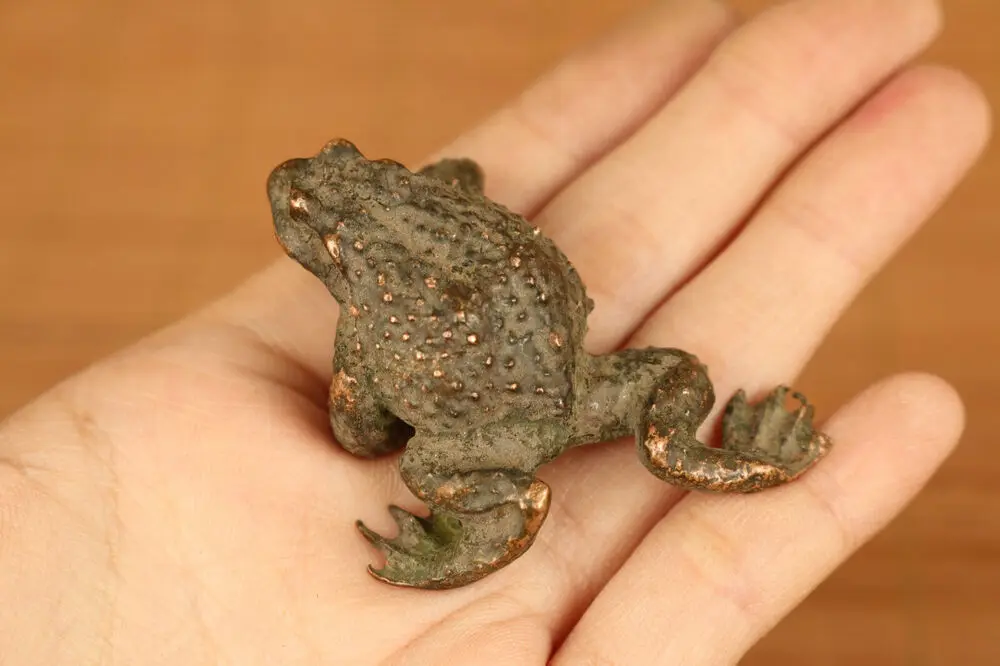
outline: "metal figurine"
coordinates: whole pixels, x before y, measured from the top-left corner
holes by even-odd
[[[549,511],[550,490],[535,471],[571,447],[635,435],[639,460],[657,477],[686,489],[747,493],[790,482],[829,451],[830,439],[812,428],[813,408],[797,393],[798,408],[786,410],[787,387],[778,387],[760,404],[749,404],[741,391],[728,404],[723,419],[721,449],[701,443],[694,435],[715,402],[705,367],[691,354],[675,349],[630,349],[596,357],[583,350],[587,316],[593,307],[579,276],[562,252],[527,220],[485,197],[481,169],[469,159],[447,159],[414,172],[391,160],[367,160],[349,141],[332,141],[314,158],[289,160],[272,171],[268,186],[277,237],[288,254],[322,281],[340,306],[329,401],[332,432],[344,450],[368,458],[405,448],[399,463],[403,481],[431,510],[426,518],[389,506],[399,535],[388,539],[357,523],[362,534],[386,556],[382,569],[368,568],[375,577],[396,585],[441,589],[466,585],[504,567],[529,549]]]

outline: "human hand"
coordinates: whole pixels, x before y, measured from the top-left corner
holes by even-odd
[[[353,528],[358,517],[382,533],[392,530],[385,504],[420,507],[400,483],[394,459],[356,460],[331,444],[325,406],[336,307],[316,279],[284,260],[212,307],[73,378],[9,419],[0,430],[0,661],[13,664],[557,664],[731,664],[846,557],[901,510],[954,445],[962,428],[961,402],[942,381],[921,375],[899,376],[872,387],[822,424],[837,443],[831,455],[801,480],[754,497],[686,495],[648,475],[626,443],[575,450],[541,471],[554,492],[549,517],[532,550],[514,564],[469,587],[440,593],[399,589],[376,582],[364,570],[374,554]],[[803,0],[787,3],[740,27],[712,0],[668,1],[562,65],[520,98],[443,152],[474,157],[485,167],[489,196],[533,218],[574,261],[598,306],[591,320],[591,350],[648,345],[685,347],[707,362],[720,397],[743,385],[752,391],[791,380],[859,289],[932,211],[974,159],[987,134],[987,115],[978,90],[952,71],[909,64],[938,28],[938,13],[931,0]]]

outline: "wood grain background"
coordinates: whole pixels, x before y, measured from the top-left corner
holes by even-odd
[[[271,236],[262,182],[270,167],[291,154],[309,154],[333,134],[351,137],[369,152],[414,162],[490,111],[565,53],[644,2],[592,0],[439,0],[433,4],[386,0],[155,2],[151,0],[44,0],[28,3],[0,2],[0,256],[0,417],[68,374],[222,294],[280,253]],[[1000,426],[1000,229],[998,223],[1000,152],[993,149],[933,222],[869,288],[838,326],[800,383],[815,401],[830,410],[870,382],[896,371],[918,369],[939,373],[960,387],[969,407],[969,426],[962,447],[903,517],[852,559],[753,651],[746,664],[1000,664],[1000,456],[993,451]],[[929,57],[968,71],[1000,103],[1000,4],[983,0],[945,0],[949,26]],[[771,3],[761,0],[734,3],[749,12]]]

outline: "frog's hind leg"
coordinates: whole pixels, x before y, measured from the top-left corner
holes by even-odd
[[[450,184],[456,185],[469,192],[482,193],[484,184],[484,176],[481,168],[473,160],[465,158],[446,158],[423,168],[418,172],[422,175],[428,175]]]
[[[829,438],[812,427],[813,409],[797,392],[790,394],[801,404],[790,412],[784,405],[790,390],[780,386],[758,404],[749,404],[743,392],[738,392],[727,405],[722,422],[722,448],[715,448],[698,441],[695,434],[712,409],[714,394],[704,366],[692,355],[676,350],[632,350],[594,359],[595,368],[591,388],[610,396],[610,387],[616,383],[624,387],[616,398],[606,399],[608,435],[621,436],[626,417],[631,422],[641,462],[656,476],[680,487],[705,491],[749,493],[785,483],[799,476],[826,454],[831,445]],[[627,369],[615,379],[609,371]],[[581,423],[587,425],[586,410],[581,410]],[[587,429],[596,430],[592,422]],[[590,404],[603,404],[598,399]]]
[[[429,505],[430,516],[423,519],[395,506],[389,509],[398,526],[398,535],[390,539],[375,533],[359,521],[358,526],[364,536],[385,555],[384,567],[368,569],[376,578],[395,585],[433,589],[453,588],[471,583],[511,563],[530,548],[548,512],[550,493],[547,485],[534,477],[535,469],[562,449],[566,434],[558,427],[525,423],[491,426],[469,433],[431,437],[417,436],[409,443],[399,465],[403,479],[414,494]]]
[[[801,475],[827,453],[831,445],[829,438],[812,427],[813,409],[800,394],[792,394],[801,404],[790,412],[784,405],[789,389],[780,386],[759,404],[750,405],[742,391],[738,392],[727,405],[722,421],[722,448],[712,448],[698,441],[694,435],[711,408],[711,403],[695,403],[696,392],[691,391],[692,380],[707,382],[704,368],[692,357],[661,379],[640,412],[637,428],[637,447],[641,461],[658,477],[684,488],[708,491],[750,493],[786,483]]]

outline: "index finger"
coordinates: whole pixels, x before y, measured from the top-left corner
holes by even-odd
[[[529,215],[569,181],[655,112],[698,68],[733,25],[733,15],[717,0],[667,0],[632,18],[596,42],[575,53],[537,81],[517,99],[433,157],[469,157],[479,162],[486,174],[486,191],[491,198],[522,214]],[[284,260],[264,272],[208,311],[211,318],[250,333],[250,337],[314,376],[328,377],[337,309],[321,283],[292,262]]]
[[[529,218],[553,195],[588,166],[634,132],[688,80],[735,24],[734,13],[719,0],[661,0],[645,11],[630,17],[614,30],[563,61],[506,106],[433,157],[470,157],[478,161],[485,170],[487,195]]]

